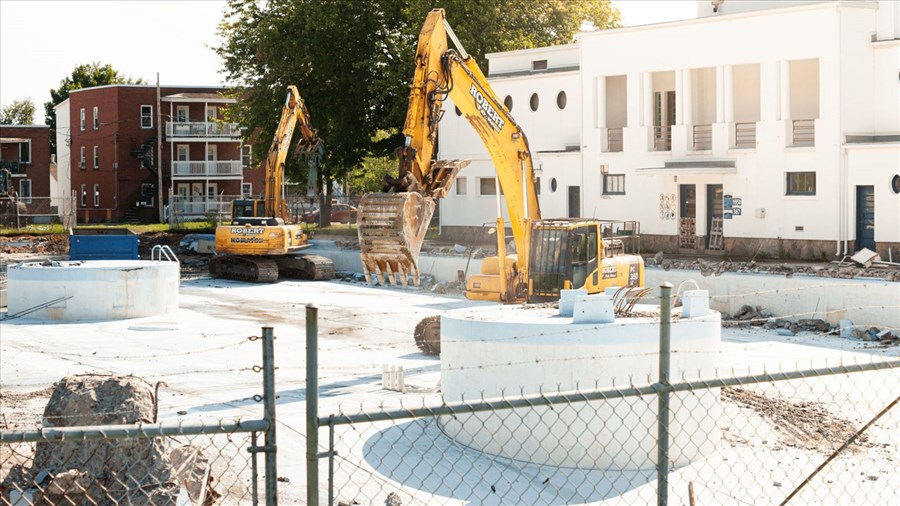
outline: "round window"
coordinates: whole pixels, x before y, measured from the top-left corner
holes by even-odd
[[[461,110],[457,107],[455,107],[455,112],[457,116],[461,116],[462,115]]]
[[[567,96],[565,92],[566,91],[560,91],[557,96],[557,103],[558,107],[560,110],[565,109],[567,102]]]
[[[890,187],[891,187],[892,192],[896,194],[900,194],[900,175],[894,175],[891,179]]]
[[[557,180],[554,178],[552,178],[550,182],[550,187],[552,192],[555,192],[557,189]]]
[[[512,96],[508,95],[504,98],[503,102],[507,109],[507,110],[511,112],[513,107],[513,101]]]
[[[539,99],[538,94],[534,93],[531,95],[530,102],[530,106],[532,111],[537,111],[539,106]]]

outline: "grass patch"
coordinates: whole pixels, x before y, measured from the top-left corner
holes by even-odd
[[[120,229],[127,229],[136,234],[165,232],[182,233],[215,233],[215,226],[207,221],[200,222],[187,222],[173,228],[166,224],[145,224],[141,225],[127,224],[86,224],[75,226],[76,230],[86,228],[95,229],[99,228]],[[17,229],[8,227],[0,227],[0,236],[33,235],[64,234],[69,234],[68,230],[58,223],[51,225],[31,225]]]

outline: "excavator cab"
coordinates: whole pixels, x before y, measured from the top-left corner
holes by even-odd
[[[238,226],[250,225],[253,226],[282,226],[285,224],[283,219],[271,216],[270,213],[266,213],[265,202],[262,200],[252,200],[243,199],[233,201],[232,206],[232,216],[231,225]]]

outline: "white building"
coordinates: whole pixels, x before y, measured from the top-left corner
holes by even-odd
[[[488,55],[489,81],[528,136],[541,193],[542,217],[572,216],[640,220],[644,249],[652,251],[828,259],[866,247],[900,259],[900,2],[863,0],[812,2],[699,2],[698,19],[584,33],[574,44]],[[481,143],[464,119],[448,112],[440,126],[440,158],[474,160],[461,174],[456,192],[441,202],[442,234],[455,239],[497,217],[492,165]]]

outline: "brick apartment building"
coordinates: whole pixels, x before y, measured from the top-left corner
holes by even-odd
[[[50,128],[45,125],[0,125],[0,168],[8,170],[11,176],[8,191],[17,193],[20,199],[26,203],[31,203],[37,199],[46,199],[51,196],[51,187],[52,171],[56,167],[51,165],[49,142]]]
[[[71,188],[76,194],[78,223],[111,222],[158,222],[160,215],[159,198],[161,181],[164,218],[191,219],[202,218],[210,213],[226,213],[232,199],[262,193],[264,181],[262,171],[252,170],[248,146],[243,145],[241,127],[223,120],[223,111],[236,101],[224,96],[220,87],[132,85],[108,85],[72,91],[67,100],[57,105],[57,146],[59,170],[70,175]]]

